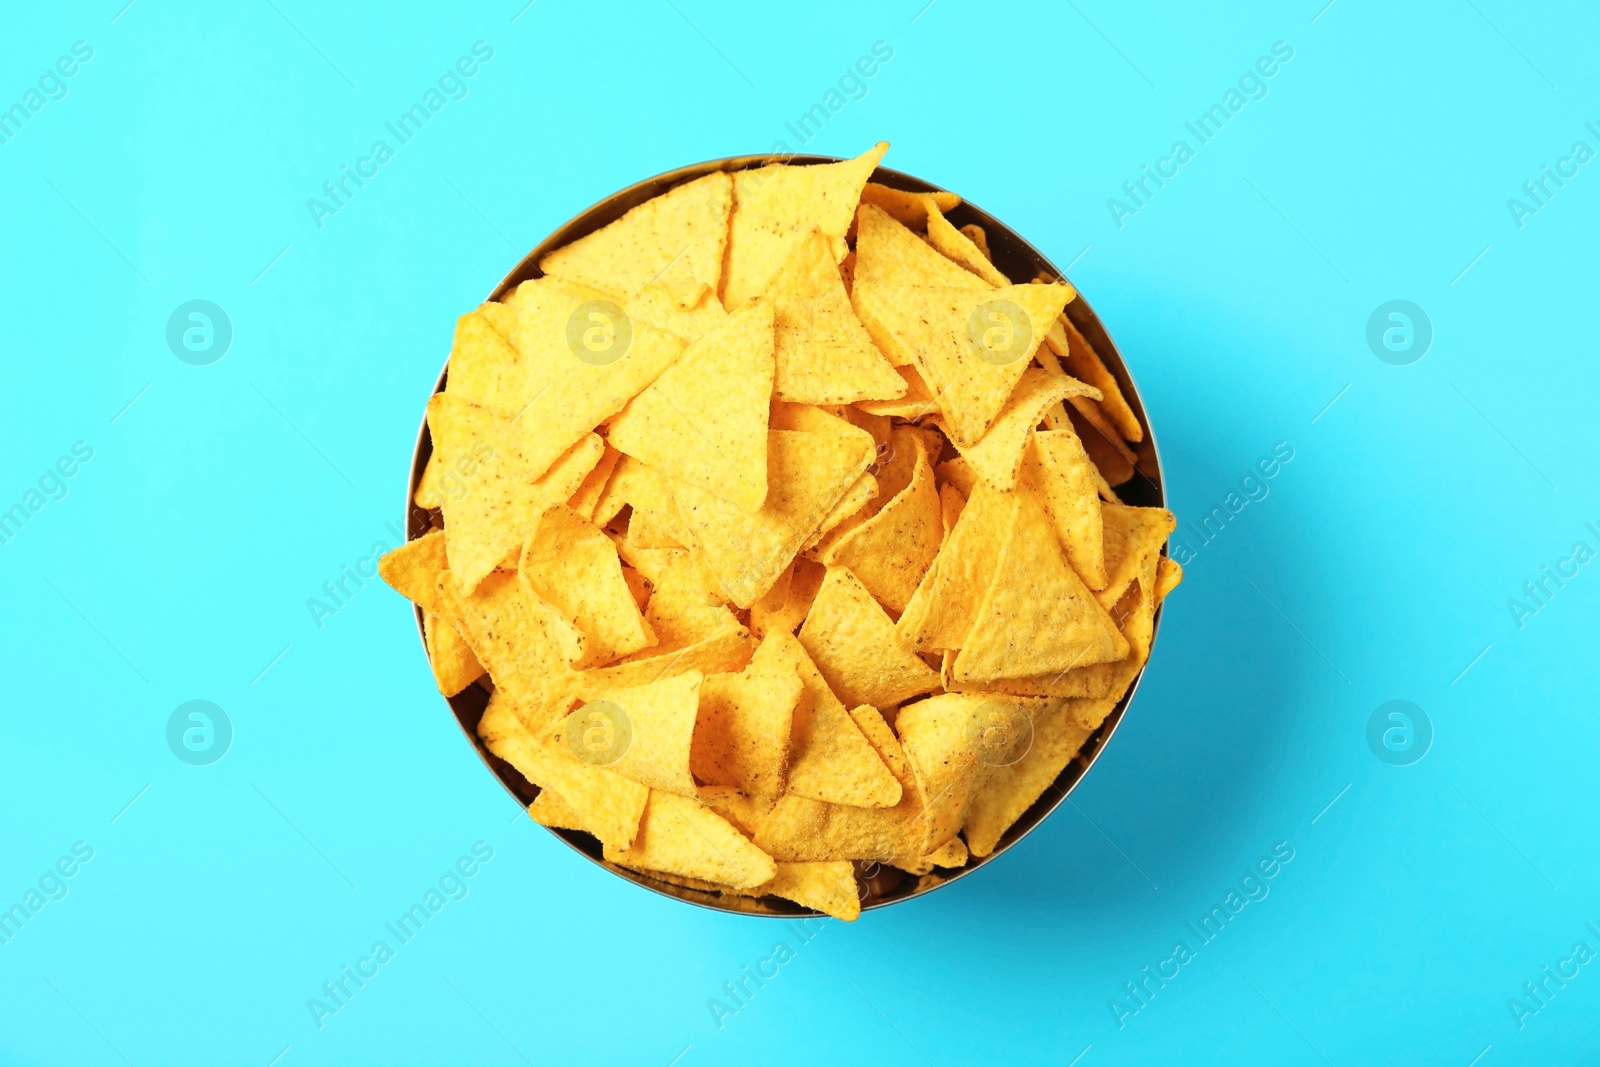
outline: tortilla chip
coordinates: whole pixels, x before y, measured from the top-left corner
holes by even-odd
[[[939,687],[939,676],[896,636],[893,621],[857,577],[846,568],[830,566],[798,638],[832,691],[849,707],[867,703],[878,708],[893,705]]]
[[[447,698],[456,695],[484,674],[485,670],[454,623],[427,611],[424,617],[424,636],[427,654],[440,693]]]
[[[438,575],[447,569],[445,537],[443,530],[433,530],[384,554],[378,561],[379,574],[390,587],[428,612],[438,612],[442,607],[436,591]]]
[[[621,456],[621,452],[606,446],[600,459],[568,501],[567,505],[585,519],[594,522],[596,513],[596,508]],[[609,522],[612,516],[608,516],[605,521]]]
[[[1060,541],[1073,568],[1092,590],[1104,589],[1107,582],[1104,548],[1102,506],[1091,471],[1092,465],[1077,436],[1069,429],[1036,432],[1032,436],[1024,462],[1027,473],[1023,480],[1037,486]]]
[[[1035,720],[1032,745],[1021,759],[1008,765],[994,767],[985,783],[974,797],[967,813],[964,830],[968,848],[973,856],[984,857],[992,854],[1005,833],[1038,799],[1059,776],[1093,732],[1080,725],[1067,711],[1063,704],[1058,704]]]
[[[552,789],[542,788],[533,802],[528,807],[528,813],[535,822],[552,829],[569,829],[589,832],[577,810]]]
[[[822,676],[800,642],[786,632],[774,632],[766,639],[774,646],[772,654],[796,671],[806,691],[795,709],[787,783],[788,794],[839,804],[864,807],[893,807],[901,798],[901,787]],[[806,858],[843,858],[830,856]]]
[[[944,535],[948,536],[957,523],[966,503],[966,499],[958,488],[952,484],[947,484],[940,487],[939,492],[941,511],[941,519]]]
[[[691,342],[725,324],[729,317],[712,290],[705,290],[697,303],[686,306],[658,282],[648,286],[624,304],[624,311],[630,318],[642,321]]]
[[[856,408],[866,413],[889,417],[895,417],[916,420],[936,410],[934,395],[913,365],[905,364],[894,368],[906,384],[906,393],[898,399],[883,401],[865,400],[857,402]]]
[[[1070,566],[1040,499],[1031,491],[1019,490],[1013,521],[973,625],[953,663],[952,675],[963,683],[1032,675],[1117,660],[1127,655],[1127,644],[1109,615]]]
[[[994,577],[1007,530],[1012,528],[1016,502],[1015,494],[999,494],[980,484],[975,489],[926,577],[929,587],[922,612],[914,613],[909,606],[896,627],[901,639],[919,652],[962,648],[977,618],[984,595]]]
[[[491,752],[510,763],[529,783],[558,792],[587,832],[591,833],[608,848],[625,849],[638,837],[650,790],[610,770],[581,761],[564,748],[541,743],[509,712],[506,699],[498,689],[491,697],[478,730]]]
[[[694,670],[638,686],[606,690],[571,713],[551,732],[550,744],[570,746],[577,757],[603,766],[652,788],[694,797],[697,789],[690,770],[691,748],[703,675]]]
[[[1026,446],[1045,409],[1066,397],[1088,393],[1090,387],[1070,377],[1053,375],[1040,368],[1028,368],[1021,377],[1013,393],[988,431],[971,447],[959,449],[975,475],[997,491],[1008,491],[1015,487]]]
[[[513,572],[497,571],[487,577],[471,595],[458,594],[449,571],[441,575],[438,584],[445,608],[440,614],[456,622],[478,661],[488,669],[495,682],[495,690],[525,714],[538,717],[529,726],[534,730],[566,712],[573,701],[568,688],[574,676],[569,663],[581,654],[583,639],[554,609],[529,591]]]
[[[853,921],[861,915],[860,896],[853,864],[847,860],[807,862],[780,862],[776,864],[777,872],[772,880],[758,887],[755,892],[781,897],[844,921]]]
[[[995,703],[995,698],[979,694],[942,694],[902,707],[896,721],[900,741],[921,793],[930,800],[920,820],[921,844],[915,855],[922,856],[949,840],[960,830],[970,804],[990,769],[972,740],[980,734],[987,706]]]
[[[990,289],[885,285],[879,287],[879,302],[873,306],[872,319],[862,315],[879,346],[899,362],[913,362],[932,391],[957,446],[971,447],[981,439],[1001,413],[1043,337],[1039,326],[1053,321],[1074,291],[1068,286],[1021,285]]]
[[[1084,416],[1075,406],[1068,411],[1070,426],[1077,435],[1099,474],[1109,487],[1123,485],[1134,477],[1135,467],[1111,441]]]
[[[1103,521],[1104,555],[1108,578],[1104,588],[1098,595],[1102,604],[1108,607],[1119,599],[1128,586],[1150,567],[1176,525],[1176,517],[1166,509],[1103,504],[1101,508]]]
[[[1176,561],[1168,557],[1160,557],[1156,584],[1156,596],[1158,603],[1166,598],[1169,593],[1180,584],[1183,579],[1183,569]]]
[[[537,480],[508,441],[512,419],[445,393],[433,396],[428,405],[428,423],[437,454],[458,470],[466,463],[466,476],[458,494],[447,490],[443,504],[448,562],[463,590],[471,590],[529,535],[543,512],[569,499],[600,460],[605,446],[597,435],[585,434]]]
[[[940,502],[934,474],[919,440],[912,449],[914,462],[911,482],[872,516],[846,533],[824,553],[825,564],[848,568],[877,600],[896,616],[901,614],[939,551],[943,538]]]
[[[458,318],[448,366],[445,391],[454,397],[511,415],[530,399],[526,371],[519,354],[491,324],[481,308]]]
[[[653,283],[659,283],[687,307],[708,289],[715,292],[720,280],[732,200],[732,181],[726,173],[714,172],[677,187],[635,207],[618,220],[543,257],[539,265],[543,274],[567,278],[628,298]]]
[[[923,229],[927,223],[929,201],[940,211],[947,212],[960,205],[962,199],[956,194],[944,191],[926,192],[907,192],[869,181],[862,190],[861,201],[876,206],[903,225],[915,229]]]
[[[814,562],[820,562],[826,552],[837,540],[866,519],[870,513],[871,505],[883,497],[879,481],[870,473],[862,473],[833,507],[821,525],[802,547],[803,556]]]
[[[1003,287],[1010,284],[1010,280],[996,268],[973,241],[947,221],[937,207],[927,213],[927,238],[930,245],[953,262],[976,275],[993,287]]]
[[[582,658],[573,665],[578,669],[603,664],[653,644],[652,633],[643,620],[624,579],[615,546],[604,533],[569,507],[558,506],[545,513],[522,552],[517,576],[536,594],[555,608],[587,638]]]
[[[673,366],[641,392],[611,424],[608,443],[622,452],[750,512],[758,511],[767,494],[767,433],[773,382],[773,308],[766,302],[754,302],[731,316],[726,324],[693,342]]]
[[[1106,416],[1123,438],[1137,443],[1143,440],[1144,432],[1142,425],[1126,400],[1115,377],[1105,365],[1093,348],[1064,314],[1060,321],[1068,346],[1066,351],[1056,351],[1065,361],[1067,372],[1097,388],[1104,395],[1100,405]],[[1048,338],[1053,345],[1058,345],[1053,333]]]
[[[889,146],[882,142],[856,159],[830,164],[796,166],[777,163],[733,174],[734,203],[720,295],[724,306],[732,310],[760,294],[814,225],[830,240],[836,264],[846,253],[845,239],[864,185]]]
[[[687,647],[726,631],[741,629],[738,619],[719,599],[703,570],[696,564],[685,549],[664,551],[664,561],[658,564],[651,575],[654,588],[644,614],[644,621],[658,640],[646,653],[651,658]]]
[[[629,849],[605,848],[605,859],[622,866],[649,871],[658,871],[725,884],[740,889],[750,889],[772,880],[777,875],[773,859],[744,837],[738,830],[696,799],[651,789],[636,838]]]
[[[959,227],[960,232],[972,242],[986,259],[992,259],[985,232],[983,228],[976,224],[970,224]]]
[[[803,622],[827,571],[823,564],[798,556],[787,574],[787,582],[780,578],[768,595],[751,608],[751,632],[759,639],[765,639],[768,633],[779,632],[794,633]],[[780,590],[783,594],[775,599],[772,595]]]
[[[571,693],[584,699],[591,699],[615,688],[642,686],[666,678],[697,672],[702,674],[725,673],[742,670],[749,661],[752,650],[747,629],[741,626],[735,629],[723,630],[678,650],[659,653],[649,650],[609,666],[572,674],[568,683]]]
[[[770,587],[820,525],[834,505],[872,461],[872,450],[863,447],[858,437],[871,441],[867,434],[837,420],[850,433],[837,435],[775,430],[769,431],[767,500],[753,515],[694,486],[680,485],[676,493],[679,514],[688,529],[698,561],[715,577],[725,595],[740,608],[749,608]]]
[[[769,291],[776,313],[774,396],[779,400],[811,404],[844,404],[866,399],[891,399],[904,396],[908,386],[878,350],[856,316],[833,259],[830,243],[820,230],[814,230],[800,241]]]
[[[708,675],[702,683],[690,765],[697,780],[708,785],[734,786],[746,794],[776,798],[782,793],[795,708],[804,690],[796,669],[784,658],[775,641],[763,641],[743,673]]]
[[[684,340],[645,323],[631,320],[614,302],[578,299],[559,279],[543,278],[522,282],[511,301],[517,320],[511,338],[525,365],[531,397],[512,419],[512,436],[532,476],[540,476],[564,452],[596,426],[618,412],[673,364],[685,347]]]

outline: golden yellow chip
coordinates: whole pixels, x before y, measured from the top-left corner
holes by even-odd
[[[946,220],[936,206],[927,213],[927,234],[929,244],[948,259],[974,274],[993,287],[1002,287],[1010,284],[1010,280],[995,267],[979,247],[968,237]]]
[[[553,829],[570,829],[589,832],[577,810],[552,789],[542,788],[532,804],[528,806],[528,813],[535,822]]]
[[[719,631],[682,649],[660,653],[647,649],[610,666],[575,673],[568,684],[572,693],[584,699],[591,699],[614,688],[639,686],[692,672],[707,674],[740,671],[748,663],[753,651],[747,630],[741,627]]]
[[[629,849],[605,848],[605,859],[625,867],[669,873],[724,884],[741,889],[752,889],[776,877],[775,861],[744,836],[738,830],[696,799],[651,789],[637,836]]]
[[[568,501],[567,505],[584,518],[592,522],[596,520],[596,509],[622,454],[607,445],[600,459]],[[603,526],[614,516],[607,516],[604,522],[596,523]]]
[[[895,722],[900,741],[923,796],[930,799],[921,821],[922,841],[916,855],[922,856],[943,844],[960,830],[968,807],[992,766],[984,760],[983,734],[992,727],[987,720],[997,707],[1014,708],[1006,699],[979,694],[942,694],[902,707]]]
[[[928,205],[930,201],[939,210],[947,212],[960,205],[962,199],[956,194],[944,191],[926,192],[907,192],[869,181],[862,190],[861,199],[863,203],[871,204],[882,210],[904,226],[919,229],[926,226],[928,217]]]
[[[1043,337],[1043,327],[1054,321],[1075,291],[1064,285],[1016,285],[993,289],[884,285],[879,288],[872,321],[862,315],[879,346],[900,362],[913,362],[932,391],[957,446],[971,447],[979,441],[1001,413]]]
[[[858,578],[844,567],[830,567],[798,637],[831,690],[849,707],[864,704],[885,708],[939,687],[939,676],[896,636],[894,622]]]
[[[1112,440],[1114,434],[1109,435],[1101,430],[1075,405],[1068,410],[1070,426],[1079,437],[1097,472],[1109,487],[1123,485],[1133,477],[1136,469],[1134,464]],[[1085,405],[1093,402],[1084,400]]]
[[[708,289],[715,291],[720,280],[732,199],[732,183],[727,173],[713,172],[642,203],[614,222],[543,257],[539,270],[548,275],[566,278],[627,298],[653,283],[660,283],[687,307]]]
[[[539,742],[510,708],[508,699],[497,689],[481,719],[477,730],[491,752],[510,763],[529,783],[558,792],[584,828],[609,848],[625,849],[636,840],[650,792],[648,788],[600,766],[584,762],[566,749]]]
[[[1019,490],[1012,523],[975,621],[952,665],[952,675],[963,683],[1033,675],[1121,659],[1128,654],[1128,646],[1109,614],[1073,570],[1036,493]]]
[[[824,553],[824,563],[848,568],[883,606],[898,617],[906,606],[939,551],[944,536],[940,502],[934,474],[919,440],[912,446],[913,471],[910,483],[872,516],[843,535]]]
[[[507,440],[512,421],[492,410],[443,394],[434,395],[428,405],[428,422],[436,453],[457,470],[468,464],[458,493],[447,489],[443,503],[448,561],[461,589],[469,591],[526,539],[543,512],[569,499],[598,462],[605,448],[599,436],[587,432],[537,479]]]
[[[973,856],[985,857],[993,853],[1003,835],[1038,799],[1058,777],[1093,732],[1081,726],[1067,711],[1064,705],[1057,703],[1034,721],[1031,743],[1025,754],[1014,762],[993,767],[985,783],[974,797],[966,815],[964,830],[968,848]]]
[[[774,879],[757,888],[756,892],[781,897],[845,921],[853,921],[861,915],[860,898],[853,864],[847,861],[821,861],[817,862],[778,862]]]
[[[859,411],[884,417],[896,417],[917,420],[938,409],[933,395],[914,366],[906,364],[895,366],[895,370],[906,384],[906,393],[896,400],[879,401],[863,400],[854,405]]]
[[[631,318],[643,321],[691,342],[726,323],[728,316],[712,290],[706,290],[697,303],[685,306],[660,284],[651,284],[623,305],[625,314]]]
[[[987,259],[992,259],[987,241],[986,233],[982,227],[976,224],[969,224],[959,228],[961,233],[967,237],[978,249],[981,254]]]
[[[485,670],[452,620],[427,612],[424,619],[424,632],[427,654],[440,693],[448,698],[456,695],[484,674]]]
[[[871,514],[871,505],[883,497],[880,482],[870,473],[862,473],[833,507],[821,525],[802,547],[804,557],[819,563],[829,547]]]
[[[883,356],[855,315],[833,257],[829,240],[817,229],[800,241],[769,290],[776,311],[775,340],[776,374],[773,395],[777,400],[811,404],[844,404],[866,399],[888,400],[904,396],[908,386]]]
[[[1158,573],[1156,583],[1156,596],[1158,603],[1183,581],[1183,569],[1176,561],[1168,557],[1161,557],[1159,561]]]
[[[664,550],[661,559],[654,561],[651,577],[654,586],[643,617],[657,640],[647,653],[652,658],[686,648],[727,631],[741,629],[737,617],[722,603],[704,572],[693,560],[688,550]]]
[[[740,608],[749,608],[776,580],[826,518],[830,510],[873,459],[870,435],[835,419],[849,434],[838,434],[769,430],[768,463],[768,496],[760,511],[753,514],[686,483],[676,491],[679,514],[687,527],[699,562],[713,575],[728,598]],[[870,447],[863,448],[858,438],[865,438]]]
[[[436,591],[438,576],[447,569],[445,537],[442,530],[433,530],[384,554],[378,561],[379,574],[387,584],[428,612],[438,612],[442,607]]]
[[[941,483],[949,483],[961,492],[964,498],[970,498],[978,475],[965,457],[958,455],[936,466],[936,475]]]
[[[695,340],[672,367],[641,392],[610,425],[609,445],[675,478],[681,480],[751,513],[759,510],[767,494],[767,434],[774,375],[772,304],[759,300],[739,310],[722,326]]]
[[[1036,486],[1073,568],[1092,590],[1103,590],[1107,584],[1102,506],[1091,471],[1092,465],[1077,436],[1069,429],[1034,432],[1024,463],[1027,472],[1024,481]]]
[[[774,164],[733,174],[734,202],[721,295],[724,306],[732,310],[759,295],[814,226],[830,239],[835,264],[847,254],[845,240],[864,185],[889,146],[882,142],[857,158],[833,164],[799,166]]]
[[[804,690],[795,667],[783,657],[776,641],[764,641],[743,672],[705,676],[702,686],[690,766],[696,778],[706,785],[734,786],[749,795],[775,798],[782,793],[795,708]]]
[[[638,686],[605,690],[571,712],[550,731],[550,743],[557,747],[566,746],[580,759],[651,787],[691,797],[697,794],[689,763],[703,676],[696,670]]]
[[[544,514],[522,552],[518,575],[531,591],[556,608],[586,638],[583,655],[573,666],[578,669],[603,664],[654,644],[653,636],[641,615],[623,577],[615,545],[604,533],[569,507],[559,505]]]
[[[512,415],[530,399],[526,371],[519,354],[483,313],[486,306],[458,318],[448,366],[445,391],[457,398]],[[493,305],[503,311],[504,305]]]
[[[1144,436],[1143,427],[1127,402],[1114,375],[1108,369],[1093,348],[1064,314],[1060,321],[1068,345],[1066,351],[1056,351],[1065,360],[1067,372],[1099,389],[1103,393],[1102,407],[1111,422],[1126,440],[1140,443]],[[1052,345],[1059,345],[1051,333]]]
[[[1101,510],[1103,522],[1104,557],[1108,580],[1099,595],[1102,603],[1108,607],[1119,599],[1130,583],[1138,578],[1159,554],[1167,538],[1176,527],[1176,517],[1167,509],[1134,507],[1123,505],[1103,504]]]
[[[581,654],[583,637],[552,608],[530,592],[513,572],[495,571],[472,594],[459,594],[449,571],[441,575],[437,586],[445,609],[438,614],[455,622],[480,663],[492,673],[496,693],[505,693],[506,700],[530,720],[529,727],[538,730],[566,713],[572,702],[570,683],[576,677],[569,664]]]
[[[545,278],[522,282],[510,303],[517,317],[510,341],[522,357],[531,397],[513,416],[511,431],[520,455],[533,476],[540,476],[559,456],[600,423],[613,416],[671,366],[685,347],[684,340],[626,315],[619,306],[607,299],[584,299],[559,279]]]
[[[979,607],[995,573],[1006,532],[1012,528],[1016,502],[1015,494],[999,494],[980,484],[975,487],[927,576],[928,593],[918,612],[907,609],[896,628],[903,641],[920,652],[962,648],[978,615]]]
[[[824,679],[800,642],[787,632],[773,632],[766,639],[774,645],[773,655],[795,670],[806,690],[795,710],[787,783],[788,794],[845,805],[865,807],[893,807],[901,798],[901,786]]]
[[[974,445],[959,450],[972,471],[992,488],[1003,492],[1014,488],[1029,438],[1040,421],[1045,409],[1067,397],[1095,392],[1088,386],[1070,377],[1053,375],[1041,368],[1029,368],[1023,374],[1010,398],[991,427]]]
[[[771,591],[751,608],[751,632],[759,639],[764,639],[768,633],[779,632],[794,633],[803,622],[827,571],[823,565],[802,556],[797,558],[784,578],[775,583]]]

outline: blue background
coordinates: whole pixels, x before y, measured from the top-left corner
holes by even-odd
[[[0,41],[0,104],[18,100],[78,40],[94,55],[1,151],[0,509],[19,501],[78,440],[95,454],[0,552],[3,666],[0,905],[18,900],[78,841],[95,854],[0,952],[0,1060],[8,1064],[907,1063],[1580,1063],[1600,1054],[1600,965],[1590,963],[1520,1025],[1507,1002],[1583,940],[1600,951],[1600,808],[1594,801],[1600,564],[1589,563],[1520,627],[1507,602],[1597,528],[1594,252],[1600,180],[1589,163],[1519,228],[1506,202],[1600,123],[1600,15],[1572,1],[1530,8],[1502,0],[1178,5],[812,2],[783,11],[703,0],[604,5],[548,0],[415,6],[103,0],[8,8]],[[407,604],[372,581],[318,628],[306,602],[393,535],[423,403],[448,350],[453,322],[555,226],[617,188],[694,160],[801,145],[786,129],[880,40],[894,55],[804,150],[849,156],[888,138],[888,164],[958,191],[1028,236],[1069,273],[1117,339],[1142,388],[1191,560],[1137,699],[1105,757],[1052,819],[994,864],[934,896],[824,928],[802,947],[792,928],[678,905],[611,876],[529,822],[474,755],[433,688]],[[306,1005],[478,841],[494,852],[454,901],[319,1030]],[[480,39],[494,58],[321,229],[305,206]],[[1295,855],[1254,902],[1135,1013],[1125,991],[1281,841]],[[179,762],[164,739],[172,710],[195,698],[224,707],[235,731],[227,757],[205,768]],[[164,341],[168,315],[193,298],[224,307],[235,334],[226,358],[206,367],[179,361]],[[1392,298],[1420,304],[1435,335],[1420,363],[1392,366],[1367,347],[1367,318]],[[1368,716],[1394,698],[1422,707],[1435,738],[1420,763],[1390,766],[1366,742]],[[1208,145],[1184,130],[1281,40],[1294,55]],[[1210,545],[1190,530],[1280,441],[1295,455]],[[1106,202],[1182,138],[1196,155],[1119,229]],[[706,1003],[784,937],[796,956],[719,1029]]]

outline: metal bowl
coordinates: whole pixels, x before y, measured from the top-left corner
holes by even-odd
[[[921,877],[874,865],[861,873],[863,911],[884,907],[924,895],[994,862],[1045,819],[1069,794],[1104,751],[1133,698],[1141,679],[1136,679],[1121,701],[1052,785],[1008,831],[990,857],[969,860],[967,867],[951,870],[938,869]],[[524,281],[542,276],[537,264],[546,254],[614,221],[634,207],[670,189],[714,171],[736,171],[780,161],[799,165],[838,162],[838,157],[814,155],[783,156],[757,155],[714,160],[683,167],[645,180],[607,197],[558,228],[536,247],[500,283],[487,298],[500,301]],[[1126,502],[1142,506],[1164,506],[1165,500],[1158,449],[1136,386],[1116,346],[1082,293],[1066,307],[1066,314],[1110,369],[1147,434],[1138,448],[1135,477],[1117,491]],[[976,223],[984,228],[993,262],[1008,277],[1024,281],[1042,275],[1058,280],[1065,277],[1050,260],[1006,225],[965,199],[947,216],[956,227]],[[724,897],[660,882],[643,874],[607,864],[607,869],[654,892],[716,911],[787,918],[819,914],[779,898]],[[448,701],[461,729],[487,767],[522,806],[530,804],[540,791],[507,763],[490,752],[478,736],[476,728],[490,696],[480,681]],[[408,539],[419,537],[434,526],[438,516],[411,503],[433,447],[424,417],[412,461],[406,505]],[[871,180],[901,190],[920,192],[942,191],[937,186],[910,175],[879,166]],[[587,834],[565,830],[550,831],[593,862],[604,864],[599,843]],[[445,389],[448,362],[437,380],[434,392]],[[424,617],[419,607],[415,613],[420,637]],[[1154,624],[1159,633],[1159,606]]]

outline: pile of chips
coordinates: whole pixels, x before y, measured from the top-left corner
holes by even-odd
[[[846,920],[857,917],[865,888],[908,877],[930,882],[996,850],[1008,828],[1043,794],[1119,702],[1148,657],[1156,607],[1182,573],[1161,551],[1175,520],[1166,509],[1123,506],[1113,487],[1130,480],[1143,428],[1108,369],[1062,311],[1076,293],[1062,281],[1008,279],[990,262],[983,230],[946,221],[959,199],[950,193],[909,193],[868,182],[887,144],[849,161],[711,173],[673,188],[540,261],[541,276],[459,318],[445,387],[427,406],[433,452],[414,496],[434,528],[382,559],[384,579],[423,609],[427,650],[441,692],[451,697],[475,682],[492,692],[478,728],[484,744],[540,790],[528,811],[540,824],[592,834],[606,861],[689,896],[703,893],[736,907],[771,894]]]

